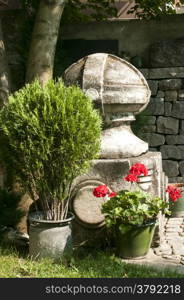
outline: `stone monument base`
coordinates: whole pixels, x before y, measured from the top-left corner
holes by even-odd
[[[104,159],[94,160],[92,163],[92,167],[88,173],[78,177],[73,184],[71,201],[70,204],[70,208],[75,215],[75,220],[73,224],[73,229],[74,235],[73,237],[75,245],[85,244],[96,245],[96,242],[103,244],[108,238],[104,222],[104,217],[101,213],[101,205],[104,201],[104,199],[94,197],[92,192],[95,187],[105,184],[113,191],[117,192],[124,189],[133,190],[139,188],[144,191],[165,199],[165,191],[168,181],[162,169],[162,160],[160,152],[148,152],[140,156],[122,159]],[[140,177],[139,183],[134,183],[134,184],[124,181],[123,179],[127,174],[131,165],[136,163],[142,163],[148,168],[148,176]],[[163,230],[164,216],[160,214],[158,219],[159,219],[158,226],[155,232],[154,240],[153,241],[155,245],[159,245],[163,235]]]

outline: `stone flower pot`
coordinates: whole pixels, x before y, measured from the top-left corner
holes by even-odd
[[[71,223],[74,218],[74,214],[70,213],[67,219],[63,220],[57,221],[44,220],[42,212],[30,213],[29,218],[30,225],[29,232],[29,252],[30,256],[34,259],[39,258],[43,258],[48,257],[57,260],[61,259],[63,255],[67,254],[71,254],[72,250],[72,232]]]

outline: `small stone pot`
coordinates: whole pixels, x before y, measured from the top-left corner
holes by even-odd
[[[31,258],[35,259],[48,257],[57,260],[61,259],[63,255],[67,255],[71,254],[73,246],[72,241],[72,232],[71,223],[75,216],[71,213],[69,214],[67,219],[63,220],[56,221],[44,220],[42,212],[30,213],[29,218],[30,225],[29,232],[29,253]]]
[[[120,257],[127,259],[140,259],[146,256],[150,248],[152,241],[155,229],[156,221],[145,225],[130,225],[128,224],[123,226],[123,230],[119,230],[119,225],[116,229],[116,254]]]
[[[174,184],[170,184],[177,188],[179,188],[182,192],[182,197],[178,199],[177,200],[176,202],[170,201],[170,207],[171,213],[171,217],[177,217],[175,218],[179,217],[177,218],[182,217],[184,217],[184,183],[178,183]]]

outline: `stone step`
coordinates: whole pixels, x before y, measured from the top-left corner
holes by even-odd
[[[177,221],[177,219],[171,221],[171,220],[168,221],[166,225],[166,226],[172,224],[183,224],[183,218],[179,219],[179,217]]]
[[[178,255],[166,255],[164,254],[161,256],[171,262],[176,263],[180,263],[181,259],[182,258]]]
[[[173,232],[171,233],[166,233],[165,236],[167,241],[168,236],[169,237],[176,237],[182,240],[182,236],[178,235],[180,234],[176,232],[175,233]]]
[[[175,255],[181,255],[179,256],[184,255],[184,248],[179,248],[181,249],[175,248],[173,248],[172,253]]]
[[[183,229],[181,228],[167,228],[165,232],[167,233],[165,234],[170,233],[183,233]]]

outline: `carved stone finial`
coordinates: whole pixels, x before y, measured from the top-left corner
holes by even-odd
[[[94,102],[96,106],[101,108],[106,128],[102,134],[101,153],[100,158],[125,158],[134,156],[138,156],[148,151],[148,144],[143,141],[134,135],[130,126],[130,122],[135,120],[135,115],[143,111],[149,102],[150,94],[150,90],[144,77],[136,68],[126,61],[114,55],[103,53],[98,53],[87,56],[70,66],[64,73],[64,80],[67,85],[75,84],[80,86],[83,90]]]

